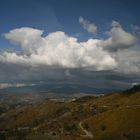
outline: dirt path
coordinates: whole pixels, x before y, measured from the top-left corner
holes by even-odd
[[[79,126],[84,133],[86,134],[84,135],[79,135],[82,137],[93,139],[93,134],[87,130],[82,126],[82,121],[81,123],[80,121]]]

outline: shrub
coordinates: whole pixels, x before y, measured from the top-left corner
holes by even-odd
[[[101,128],[102,131],[105,131],[106,130],[106,126],[104,125],[102,125]]]

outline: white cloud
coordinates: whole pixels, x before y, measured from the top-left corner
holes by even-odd
[[[13,43],[17,45],[20,45],[22,48],[25,54],[30,54],[35,53],[36,49],[39,47],[43,46],[44,44],[43,45],[44,41],[44,40],[45,39],[40,36],[44,33],[42,32],[44,31],[36,29],[27,27],[21,27],[23,28],[14,29],[9,32],[4,34],[5,38],[9,40]]]
[[[122,27],[119,22],[113,21],[111,25],[111,29],[107,33],[109,37],[106,39],[90,39],[84,42],[78,42],[76,37],[72,37],[67,35],[63,32],[59,31],[53,32],[44,37],[43,35],[43,31],[37,29],[26,27],[16,29],[12,30],[4,35],[6,39],[10,40],[11,42],[20,46],[22,51],[20,53],[14,52],[8,52],[6,51],[0,54],[0,65],[8,65],[4,67],[12,67],[16,67],[21,70],[22,69],[17,67],[27,67],[32,71],[37,69],[37,73],[43,72],[40,70],[43,66],[43,71],[53,71],[51,70],[47,70],[51,67],[56,69],[61,68],[85,68],[89,70],[97,71],[106,70],[111,70],[116,72],[127,73],[140,73],[140,59],[139,54],[140,50],[135,45],[136,41],[136,37],[130,33],[125,31]],[[24,71],[27,75],[28,70],[22,70],[22,74],[18,77],[24,77]],[[2,70],[6,68],[0,69],[0,73],[2,76],[4,72]],[[69,70],[65,72],[69,76]],[[13,68],[14,71],[17,68]]]
[[[131,84],[133,85],[131,86],[136,86],[140,84],[140,83],[135,82]]]
[[[17,83],[12,84],[10,83],[0,83],[0,89],[3,89],[13,87],[18,87],[16,88],[28,86],[34,86],[31,84]]]
[[[130,74],[131,73],[135,74],[140,72],[140,57],[139,52],[140,54],[140,49],[136,48],[138,49],[133,49],[129,48],[131,49],[126,49],[122,51],[121,50],[115,53],[114,56],[115,59],[118,63],[118,67],[117,65],[116,71],[118,71],[122,73]]]
[[[133,34],[136,36],[138,36],[136,37],[140,39],[140,27],[136,25],[134,25],[132,24],[131,26]]]
[[[11,87],[11,84],[5,83],[1,83],[0,85],[0,89],[2,89],[6,88]]]
[[[5,34],[5,37],[14,43],[20,45],[23,50],[22,54],[18,54],[14,52],[4,52],[4,53],[0,55],[0,60],[1,62],[10,63],[25,64],[30,65],[40,65],[55,66],[71,68],[75,68],[92,67],[93,70],[100,70],[113,69],[116,65],[116,63],[113,57],[106,51],[101,48],[103,47],[99,47],[98,44],[101,40],[94,39],[90,39],[86,42],[78,42],[76,38],[68,36],[63,32],[58,31],[49,34],[45,37],[40,36],[44,33],[40,30],[35,29],[31,28],[18,28],[20,29],[15,29]]]
[[[135,36],[134,36],[130,33],[126,32],[121,26],[119,22],[113,21],[111,25],[112,26],[111,30],[107,32],[107,33],[109,37],[107,40],[103,40],[100,45],[104,48],[103,49],[111,51],[115,51],[128,48],[134,46],[135,42],[136,44],[136,40]]]
[[[118,28],[116,27],[120,28],[121,26],[122,25],[118,22],[114,20],[113,20],[111,24],[111,27],[115,27]]]
[[[89,32],[90,33],[96,33],[97,31],[97,26],[95,24],[91,23],[89,23],[91,22],[87,20],[80,16],[79,18],[79,22],[83,28]]]

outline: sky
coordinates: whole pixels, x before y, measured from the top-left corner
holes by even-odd
[[[139,42],[140,36],[140,20],[139,15],[140,11],[139,8],[140,4],[139,0],[60,0],[0,0],[0,59],[0,90],[9,87],[15,87],[34,86],[49,83],[57,84],[62,83],[61,86],[66,84],[71,85],[84,85],[88,88],[89,85],[93,87],[93,93],[95,88],[100,91],[112,91],[125,89],[134,85],[140,83],[140,78],[139,74],[140,70],[140,46]]]

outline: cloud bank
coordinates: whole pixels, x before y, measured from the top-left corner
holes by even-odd
[[[99,46],[98,45],[100,41],[101,40],[94,39],[90,39],[86,42],[78,42],[76,38],[68,36],[63,32],[59,31],[48,34],[46,37],[42,37],[43,31],[31,28],[27,28],[14,29],[4,35],[6,39],[10,40],[11,42],[20,46],[22,50],[22,54],[18,54],[14,52],[4,52],[4,53],[0,55],[0,61],[4,62],[5,63],[12,63],[32,65],[32,66],[37,65],[56,66],[56,67],[77,68],[92,67],[94,71],[95,70],[101,70],[112,69],[117,65],[114,59],[107,51],[103,50],[103,48]]]
[[[95,39],[93,38],[83,42],[79,42],[77,38],[68,35],[62,31],[58,31],[50,33],[45,37],[42,30],[26,27],[14,29],[4,34],[4,37],[12,43],[20,48],[20,52],[8,51],[4,51],[0,53],[0,89],[15,86],[26,86],[22,84],[20,85],[17,84],[19,83],[38,81],[38,82],[46,80],[58,80],[66,81],[68,80],[81,82],[82,81],[86,82],[90,81],[92,84],[92,81],[97,82],[97,78],[95,73],[98,72],[98,76],[106,71],[109,71],[103,76],[105,80],[100,77],[100,81],[106,81],[106,78],[109,79],[111,73],[118,75],[130,75],[129,82],[138,82],[137,77],[139,78],[140,66],[140,54],[139,56],[140,49],[137,43],[137,39],[132,33],[125,31],[119,22],[113,21],[111,25],[110,30],[106,32],[107,38],[105,39]],[[108,82],[108,85],[112,83],[117,84],[125,84],[127,80],[123,83],[115,79],[114,81],[110,80],[111,83]],[[92,80],[92,74],[96,76]],[[131,80],[133,76],[134,76],[136,80]],[[84,80],[80,79],[85,75]],[[84,71],[82,75],[78,74]],[[14,81],[16,84],[10,84]],[[101,82],[102,87],[104,82]]]

